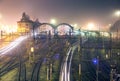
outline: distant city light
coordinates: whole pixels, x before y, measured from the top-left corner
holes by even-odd
[[[109,27],[113,26],[111,25],[113,24],[108,24]]]
[[[90,28],[95,26],[94,23],[88,23],[88,27],[90,27]]]
[[[87,28],[85,29],[90,30],[94,30],[95,28],[95,24],[93,23],[88,23]]]
[[[6,33],[7,34],[17,32],[17,25],[7,25],[0,23],[0,30]]]

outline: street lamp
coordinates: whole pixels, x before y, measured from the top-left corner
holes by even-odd
[[[57,21],[55,19],[51,19],[50,22],[50,24],[55,25],[56,25]],[[56,30],[54,30],[54,35],[56,32]]]
[[[120,17],[120,11],[116,11],[115,14],[119,19]]]
[[[55,25],[56,24],[56,20],[55,19],[51,19],[50,22],[50,23]]]

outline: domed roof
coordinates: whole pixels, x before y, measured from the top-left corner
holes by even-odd
[[[23,11],[22,17],[20,22],[29,22],[33,23],[32,19],[31,21],[29,16],[30,15],[28,15],[24,12]]]
[[[117,21],[111,26],[110,31],[114,32],[120,30],[120,20]]]

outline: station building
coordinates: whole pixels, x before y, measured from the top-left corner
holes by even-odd
[[[24,12],[22,15],[22,19],[21,17],[20,21],[17,22],[18,28],[18,30],[17,30],[20,35],[23,35],[31,33],[33,29],[34,28],[38,26],[39,26],[40,23],[39,22],[37,18],[36,21],[31,20],[29,16],[30,15],[28,15]]]

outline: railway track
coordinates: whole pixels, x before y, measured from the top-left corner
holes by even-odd
[[[21,63],[19,67],[19,74],[18,81],[26,81],[26,67],[24,63]]]
[[[26,59],[24,59],[23,54],[21,51],[19,54],[19,68],[18,81],[26,81],[26,64],[25,66]]]
[[[35,64],[32,72],[31,81],[39,81],[39,74],[41,65],[43,61],[44,60],[40,60],[36,63]]]

